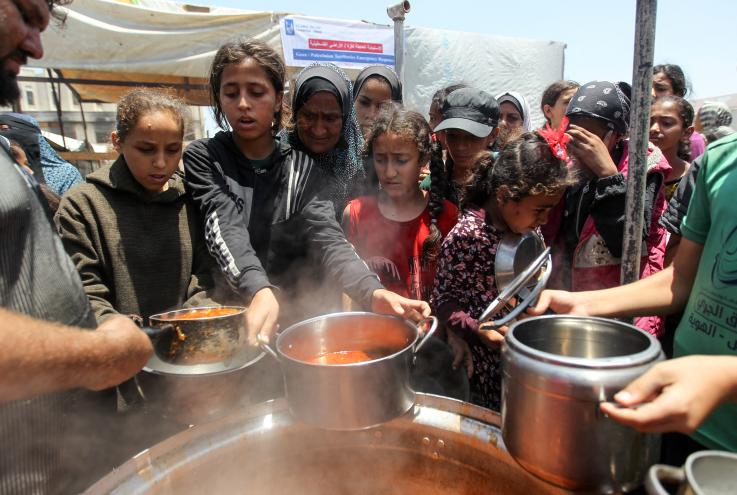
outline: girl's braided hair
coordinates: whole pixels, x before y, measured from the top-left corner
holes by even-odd
[[[432,139],[432,132],[428,123],[420,113],[404,109],[399,104],[392,102],[387,102],[382,105],[380,113],[373,125],[365,144],[363,155],[368,158],[373,157],[373,148],[375,140],[381,135],[389,133],[402,137],[414,143],[419,153],[420,163],[430,160],[431,184],[428,207],[431,220],[430,233],[423,243],[423,260],[432,261],[438,254],[442,238],[442,234],[437,225],[437,221],[444,209],[445,192],[442,155],[440,143]],[[375,168],[370,168],[367,172],[370,181],[378,183]]]
[[[467,190],[466,202],[482,208],[487,200],[504,186],[503,200],[519,201],[528,196],[545,195],[553,195],[576,183],[575,177],[563,161],[556,157],[545,140],[538,133],[525,133],[505,147],[495,161],[487,153],[477,163],[475,175]]]

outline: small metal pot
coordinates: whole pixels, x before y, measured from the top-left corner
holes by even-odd
[[[502,399],[502,425],[504,441],[510,453],[527,470],[545,480],[568,489],[604,493],[627,491],[640,485],[648,467],[658,460],[660,440],[658,435],[644,434],[617,423],[600,412],[600,402],[612,400],[614,394],[663,358],[659,342],[652,336],[631,325],[602,318],[551,315],[525,319],[514,324],[507,334],[502,349],[503,376]]]
[[[173,331],[159,332],[152,341],[156,355],[162,361],[173,364],[190,364],[188,365],[215,363],[229,359],[241,351],[241,335],[245,335],[245,323],[244,314],[247,308],[238,306],[227,306],[216,308],[188,308],[149,316],[150,325],[155,328],[169,328],[173,327]],[[259,353],[258,348],[252,347],[250,358],[255,358]],[[214,311],[223,311],[229,314],[215,316],[208,316]],[[200,314],[204,316],[194,318]]]
[[[417,352],[437,328],[437,318],[430,317],[431,326],[422,340],[417,326],[401,318],[380,314],[355,312],[351,313],[336,313],[309,319],[291,326],[281,333],[276,339],[276,352],[264,343],[263,348],[278,360],[283,371],[286,397],[291,413],[302,421],[325,429],[350,430],[369,428],[400,416],[409,410],[415,402],[415,392],[410,385],[410,372]],[[350,364],[316,364],[310,360],[327,353],[357,351],[382,357]]]
[[[646,489],[650,495],[667,495],[671,493],[663,487],[662,483],[670,484],[679,486],[678,495],[710,495],[733,494],[737,493],[737,454],[720,451],[701,451],[691,454],[687,459],[682,469],[666,465],[656,464],[650,468],[646,482]]]

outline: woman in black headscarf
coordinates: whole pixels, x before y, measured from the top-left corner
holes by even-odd
[[[17,142],[22,148],[25,153],[28,162],[28,166],[33,172],[34,177],[40,184],[45,184],[41,163],[41,158],[39,140],[39,129],[35,127],[30,123],[25,120],[9,114],[0,115],[0,134],[9,140]]]
[[[333,64],[315,63],[302,70],[298,75],[294,88],[291,128],[288,132],[288,140],[294,148],[308,153],[328,180],[322,194],[333,203],[336,213],[336,218],[341,214],[356,184],[365,181],[365,174],[360,158],[360,152],[363,145],[363,139],[359,131],[353,104],[352,84],[345,73]]]
[[[356,78],[354,86],[354,98],[357,117],[364,138],[366,139],[383,103],[390,101],[402,104],[402,87],[398,76],[391,68],[381,65],[372,65],[363,69]]]

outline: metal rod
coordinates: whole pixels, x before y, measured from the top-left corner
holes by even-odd
[[[69,83],[65,82],[65,84],[70,92],[72,93],[76,100],[80,108],[80,112],[82,121],[83,129],[85,140],[85,145],[86,149],[91,146],[88,134],[88,130],[87,125],[86,118],[83,105],[83,101],[78,91]],[[61,72],[57,70],[54,70],[58,78],[63,79]]]
[[[66,84],[78,84],[103,86],[132,87],[139,86],[155,88],[175,88],[197,90],[209,90],[209,85],[205,84],[183,83],[164,83],[133,81],[123,81],[103,80],[76,78],[66,78],[62,76],[58,80]],[[22,82],[50,82],[49,78],[30,76],[19,76],[17,79]]]
[[[51,69],[47,69],[47,73],[51,86],[53,98],[55,104],[58,122],[63,145],[64,149],[68,149],[66,139],[62,116],[61,99],[62,96],[61,91],[61,81],[58,82],[57,89],[54,89],[54,81],[53,74]],[[58,88],[58,94],[56,93]]]
[[[405,14],[410,11],[410,1],[404,1],[387,7],[387,14],[392,20],[394,24],[394,44],[395,70],[401,82],[404,82],[403,76],[404,56],[404,26]]]
[[[639,279],[640,267],[644,214],[647,167],[647,153],[649,130],[653,60],[656,20],[657,0],[637,0],[633,71],[633,85],[630,124],[629,159],[625,215],[625,224],[621,268],[621,283],[626,285]]]

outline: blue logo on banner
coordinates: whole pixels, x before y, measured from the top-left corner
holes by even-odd
[[[285,19],[285,31],[287,35],[293,35],[295,34],[294,27],[294,21],[291,19]]]

